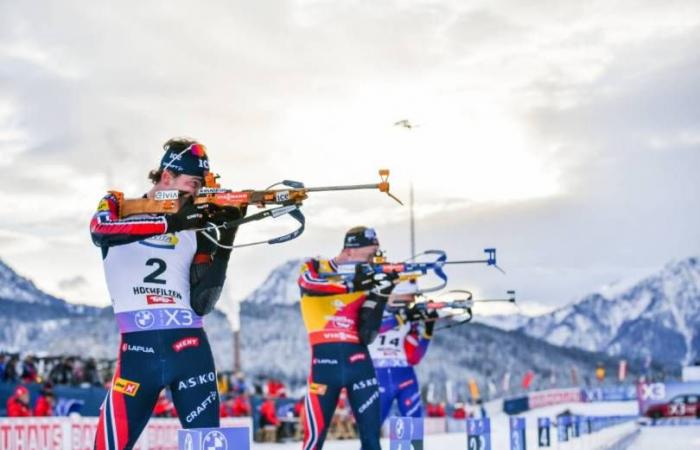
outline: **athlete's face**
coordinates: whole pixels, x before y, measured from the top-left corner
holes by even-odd
[[[354,254],[354,260],[358,261],[367,262],[371,262],[379,249],[379,245],[373,245],[369,246],[361,247],[352,249]]]
[[[202,179],[201,177],[184,174],[176,175],[169,171],[165,171],[161,179],[162,187],[168,190],[177,190],[184,193],[189,194],[189,196],[196,196],[202,185]]]

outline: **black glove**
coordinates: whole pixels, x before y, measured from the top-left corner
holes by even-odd
[[[205,215],[202,209],[193,203],[192,199],[188,199],[179,209],[176,213],[170,215],[166,215],[167,228],[167,232],[171,233],[191,229],[200,228],[205,225]]]
[[[407,320],[414,322],[414,321],[418,321],[423,320],[425,315],[425,311],[420,309],[423,307],[418,307],[415,305],[406,310],[406,316]]]
[[[415,305],[407,310],[407,316],[408,320],[413,321],[423,321],[434,322],[439,316],[437,311],[433,309],[427,309],[422,306]]]
[[[221,208],[217,208],[209,213],[208,220],[218,225],[219,225],[239,219],[245,216],[247,207],[240,208],[236,207],[223,207]]]
[[[425,329],[425,334],[427,337],[431,337],[433,333],[436,322],[439,317],[437,310],[428,310],[426,319],[424,323]]]
[[[362,291],[368,291],[375,287],[375,276],[374,267],[368,263],[358,264],[355,267],[355,274],[352,281],[353,291],[357,292]]]
[[[396,286],[395,281],[399,279],[399,274],[395,272],[387,272],[389,273],[380,274],[384,276],[382,276],[377,283],[380,286],[379,293],[385,296],[389,296],[393,290]]]

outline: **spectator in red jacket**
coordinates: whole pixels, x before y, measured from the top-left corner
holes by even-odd
[[[233,406],[234,417],[252,416],[252,408],[250,402],[246,393],[242,393],[234,399]]]
[[[260,422],[261,427],[265,427],[267,425],[273,425],[276,427],[280,425],[280,422],[277,416],[275,403],[273,399],[268,396],[259,408],[259,410],[261,415]]]
[[[295,417],[301,417],[302,413],[303,413],[304,403],[304,397],[303,397],[295,403],[293,411]]]
[[[167,397],[165,389],[160,392],[160,393],[152,414],[156,417],[177,417],[177,413],[173,402]]]
[[[29,406],[30,396],[28,389],[24,385],[20,385],[15,388],[14,395],[9,398],[7,402],[7,411],[8,417],[28,417],[33,416]]]
[[[456,403],[455,406],[452,416],[455,419],[466,419],[467,415],[466,410],[463,403]]]
[[[46,382],[43,386],[39,396],[34,407],[33,415],[39,417],[44,417],[53,416],[53,410],[55,403],[55,397],[53,391],[53,386],[51,382]]]
[[[267,383],[267,392],[269,396],[277,398],[286,398],[286,389],[284,385],[281,381],[274,379],[270,379]]]
[[[220,411],[220,417],[244,417],[252,415],[252,408],[247,395],[244,393],[234,397],[231,397],[221,402]]]
[[[220,397],[220,418],[229,417],[234,417],[233,405],[234,401],[233,396],[229,395],[225,395]]]
[[[445,405],[443,401],[440,403],[428,403],[427,408],[427,413],[428,417],[446,417]]]

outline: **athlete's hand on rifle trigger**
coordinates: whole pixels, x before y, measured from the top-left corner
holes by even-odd
[[[388,297],[396,286],[395,282],[399,279],[399,274],[395,272],[385,273],[379,274],[377,285],[379,289],[379,293]]]
[[[426,316],[425,320],[430,321],[434,321],[438,319],[440,317],[438,311],[434,309],[430,309],[426,311]]]
[[[195,206],[191,198],[182,205],[176,213],[170,215],[166,215],[167,229],[169,233],[191,229],[202,228],[205,224],[205,215],[201,207]]]
[[[409,308],[407,312],[408,320],[413,321],[432,321],[436,320],[439,316],[437,311],[433,309],[418,308],[415,304],[413,307]]]
[[[372,289],[375,285],[375,280],[374,278],[375,274],[374,267],[368,263],[360,264],[355,266],[355,274],[352,281],[353,287],[353,291],[357,292],[362,291],[367,291]]]
[[[221,207],[223,208],[218,208],[209,214],[209,220],[215,224],[219,225],[239,219],[245,216],[246,212],[246,208],[244,207],[240,208],[236,207]]]

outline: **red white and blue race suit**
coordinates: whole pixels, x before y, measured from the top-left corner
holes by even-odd
[[[219,427],[219,400],[214,362],[201,317],[192,308],[191,301],[219,295],[224,279],[229,254],[215,252],[207,240],[194,231],[167,233],[167,222],[163,216],[145,215],[120,219],[117,199],[111,194],[102,199],[90,225],[93,242],[101,248],[106,280],[121,337],[118,359],[112,384],[101,410],[95,445],[96,449],[131,449],[148,421],[162,389],[169,386],[183,428]]]
[[[385,310],[379,335],[369,347],[379,384],[381,417],[381,424],[387,418],[395,399],[398,404],[398,408],[401,416],[422,417],[423,411],[418,382],[413,366],[419,363],[427,351],[431,338],[421,322],[407,322],[399,315]]]
[[[349,402],[357,424],[363,450],[380,450],[379,393],[374,368],[366,345],[362,343],[359,321],[363,308],[374,302],[367,291],[353,291],[352,284],[332,275],[338,272],[334,260],[320,259],[311,259],[303,263],[298,281],[301,291],[301,307],[302,315],[310,340],[312,357],[311,370],[308,381],[308,392],[305,400],[306,416],[305,414],[303,450],[314,450],[322,448],[342,388],[346,388]]]

